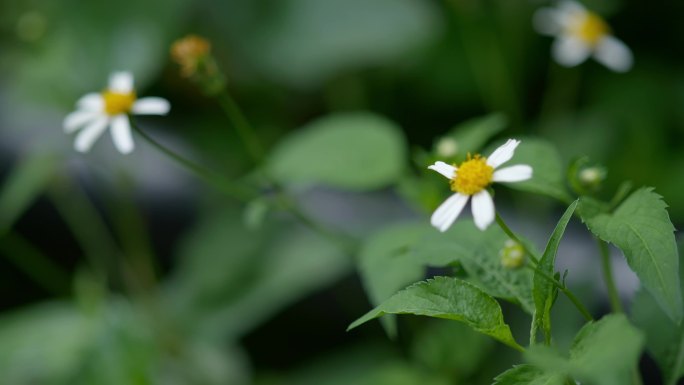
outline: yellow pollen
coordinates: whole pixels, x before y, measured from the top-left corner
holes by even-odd
[[[492,181],[494,168],[486,164],[486,158],[480,156],[479,154],[472,157],[468,154],[467,159],[458,168],[455,176],[450,182],[450,186],[452,191],[467,195],[473,195],[485,189]]]
[[[604,36],[610,33],[610,28],[600,16],[592,12],[587,12],[584,14],[575,16],[575,20],[569,25],[569,33],[579,39],[592,46],[596,45]]]
[[[120,93],[107,90],[102,93],[104,101],[104,108],[105,112],[109,115],[116,115],[130,112],[131,109],[136,99],[136,95],[135,92],[124,93]]]

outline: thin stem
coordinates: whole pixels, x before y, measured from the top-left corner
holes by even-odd
[[[565,285],[561,283],[553,277],[542,271],[538,268],[530,265],[525,265],[528,267],[551,283],[565,294],[568,298],[575,306],[582,315],[584,316],[587,321],[592,321],[595,319],[593,317],[584,305],[580,301]]]
[[[257,163],[261,163],[264,158],[264,151],[260,141],[254,130],[252,128],[239,106],[225,88],[217,97],[219,104],[230,120],[236,131],[240,137],[254,161]]]
[[[63,295],[69,293],[70,283],[70,276],[40,250],[19,234],[10,230],[5,233],[0,239],[0,253],[3,254],[29,277],[45,289],[57,295]]]
[[[250,190],[238,185],[216,173],[180,155],[158,142],[142,130],[131,120],[131,125],[133,129],[151,145],[203,180],[227,195],[235,199],[242,201],[249,201],[256,195]]]
[[[622,314],[623,310],[620,299],[613,276],[610,255],[607,243],[597,238],[596,239],[600,251],[602,264],[602,270],[610,301],[613,312]]]
[[[530,258],[534,263],[535,265],[539,265],[539,258],[533,254],[531,250],[527,246],[524,242],[522,242],[519,238],[508,226],[501,217],[498,212],[495,215],[496,222],[499,226],[509,237],[511,239],[523,247],[523,249]]]

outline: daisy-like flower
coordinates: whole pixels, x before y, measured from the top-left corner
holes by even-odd
[[[537,11],[534,17],[534,25],[539,33],[557,37],[552,48],[552,54],[555,60],[560,64],[567,67],[577,66],[591,56],[610,69],[617,72],[626,72],[632,67],[633,57],[631,51],[624,43],[613,36],[607,23],[599,16],[583,7],[580,3],[570,0],[564,0],[554,8],[542,8]]]
[[[441,174],[450,180],[450,187],[455,193],[436,209],[431,218],[431,224],[442,232],[446,231],[459,216],[471,196],[472,200],[471,207],[475,224],[479,229],[484,230],[495,220],[495,210],[493,200],[486,188],[493,182],[520,182],[531,178],[533,170],[530,165],[516,165],[498,169],[497,168],[511,159],[520,141],[509,139],[506,143],[499,147],[487,158],[477,155],[468,158],[458,166],[452,165],[439,161],[428,168]]]
[[[67,115],[64,121],[64,129],[67,135],[80,130],[75,139],[75,149],[80,152],[85,152],[89,151],[97,139],[110,127],[113,141],[118,151],[126,155],[134,150],[134,145],[129,118],[129,114],[154,115],[165,115],[170,109],[170,105],[167,100],[157,97],[148,97],[137,99],[134,87],[133,75],[128,72],[116,72],[110,75],[108,88],[100,93],[89,93],[77,101],[77,110]]]

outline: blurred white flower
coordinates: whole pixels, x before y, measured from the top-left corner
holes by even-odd
[[[165,115],[170,109],[170,105],[167,100],[157,97],[148,97],[137,99],[133,84],[133,75],[128,72],[116,72],[110,75],[108,88],[100,93],[89,93],[77,101],[77,110],[67,115],[63,124],[65,132],[69,134],[80,130],[75,139],[75,149],[80,152],[85,152],[89,151],[97,139],[110,127],[113,141],[117,150],[123,154],[127,154],[134,150],[134,146],[128,114],[138,114]]]
[[[580,3],[570,0],[563,0],[555,8],[540,8],[534,16],[534,25],[539,33],[557,37],[552,48],[552,54],[555,60],[560,64],[567,67],[575,66],[585,61],[590,56],[610,69],[617,72],[626,72],[632,67],[633,59],[632,52],[624,43],[613,36],[609,26],[601,17],[585,8]]]
[[[479,229],[484,230],[495,220],[495,210],[493,200],[486,188],[493,182],[520,182],[531,178],[533,171],[530,165],[515,165],[496,170],[496,168],[510,160],[513,156],[514,152],[520,141],[509,139],[506,143],[499,147],[487,158],[476,155],[461,163],[458,167],[439,161],[428,167],[450,179],[450,187],[455,193],[436,209],[431,218],[431,224],[440,231],[444,232],[451,226],[458,217],[471,196],[473,197],[471,207],[475,224]]]

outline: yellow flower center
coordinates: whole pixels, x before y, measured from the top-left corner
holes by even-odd
[[[135,92],[125,93],[120,93],[107,90],[102,93],[104,101],[104,109],[107,114],[111,116],[130,112],[131,109],[136,99],[136,95]]]
[[[476,155],[472,158],[469,153],[467,159],[457,169],[455,177],[451,179],[450,184],[452,191],[467,195],[473,195],[485,189],[492,181],[494,168],[486,164],[486,158]]]
[[[592,46],[596,45],[601,38],[610,33],[610,28],[600,16],[592,12],[587,12],[584,14],[576,16],[574,21],[570,24],[569,33],[579,39]]]

